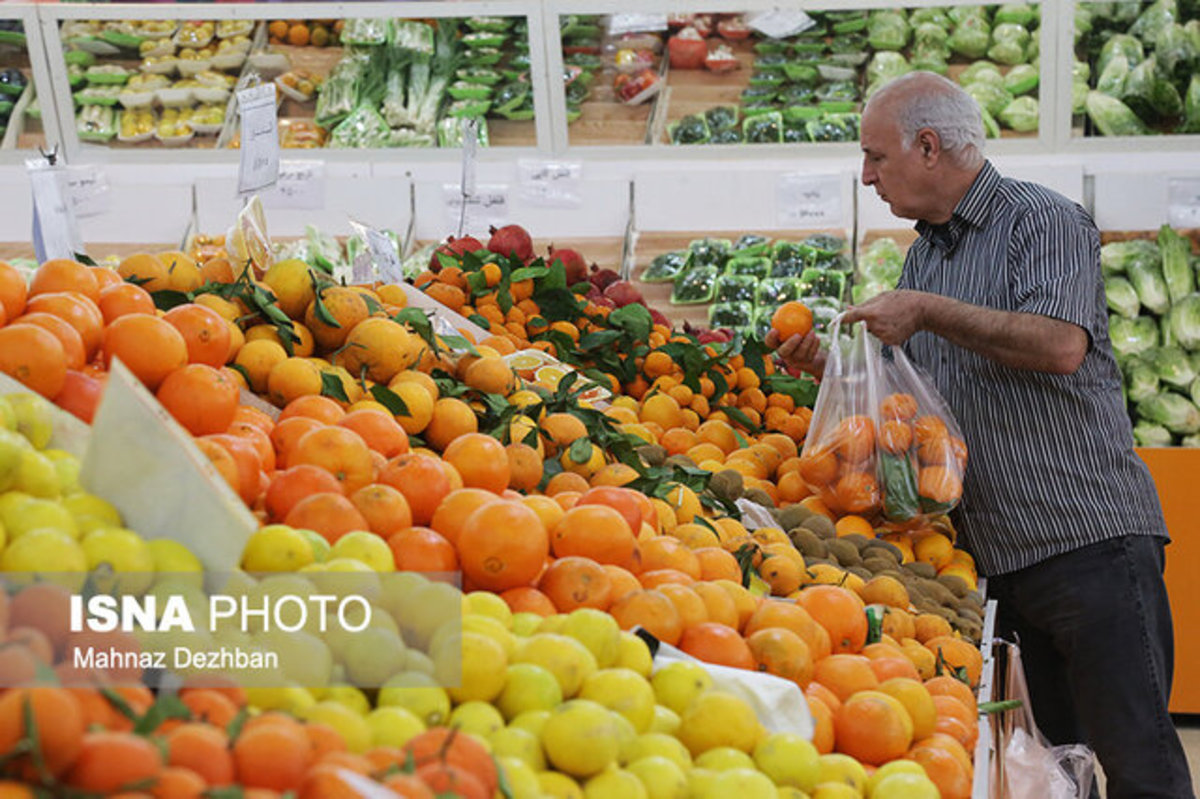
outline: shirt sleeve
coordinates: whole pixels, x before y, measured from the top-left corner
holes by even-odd
[[[1099,334],[1096,304],[1102,293],[1099,263],[1099,236],[1095,226],[1078,210],[1059,205],[1033,211],[1018,222],[1011,241],[1010,260],[1015,310],[1065,321],[1080,326],[1094,341]]]

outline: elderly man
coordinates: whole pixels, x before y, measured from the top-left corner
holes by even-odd
[[[1111,797],[1192,797],[1187,762],[1167,709],[1173,666],[1173,638],[1168,600],[1162,576],[1166,530],[1153,481],[1132,447],[1131,425],[1121,395],[1121,377],[1111,350],[1096,228],[1084,209],[1039,185],[1003,178],[983,156],[984,133],[978,106],[962,89],[938,75],[918,72],[896,79],[873,95],[862,118],[863,183],[874,188],[896,215],[917,220],[918,239],[908,253],[899,287],[847,311],[845,322],[863,321],[885,344],[900,345],[929,373],[963,429],[971,454],[956,522],[999,604],[998,634],[1020,637],[1035,716],[1041,731],[1055,744],[1085,741],[1099,754]],[[784,360],[819,376],[826,360],[814,335],[774,343]]]

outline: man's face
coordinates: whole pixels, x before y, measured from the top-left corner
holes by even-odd
[[[925,168],[921,149],[915,141],[906,149],[892,109],[893,103],[886,103],[879,107],[871,107],[862,119],[860,142],[863,153],[862,181],[865,185],[874,187],[878,196],[890,205],[893,214],[902,218],[921,219],[929,196],[925,187],[930,173]]]

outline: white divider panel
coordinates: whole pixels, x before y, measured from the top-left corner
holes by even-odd
[[[98,179],[107,184],[107,189],[91,203],[94,213],[81,213],[77,207],[76,215],[82,239],[86,244],[115,242],[173,244],[180,244],[191,221],[193,198],[191,183],[165,184],[124,183],[101,165],[90,168]]]
[[[1170,184],[1175,179],[1200,179],[1200,161],[1192,159],[1190,163],[1181,163],[1178,171],[1155,170],[1098,172],[1094,177],[1094,215],[1100,230],[1128,231],[1155,230],[1168,221]]]
[[[30,183],[25,165],[0,165],[0,184],[5,187],[4,197],[0,202],[0,241],[9,242],[31,242],[32,230],[32,197]]]
[[[148,540],[166,538],[185,544],[209,571],[228,572],[238,567],[244,545],[257,526],[255,518],[185,432],[119,360],[113,361],[104,394],[93,421],[91,441],[83,461],[80,480],[89,490],[111,502],[121,514],[126,525]]]
[[[713,231],[802,229],[823,228],[852,230],[854,226],[854,195],[851,172],[829,163],[794,162],[761,169],[737,169],[728,164],[722,170],[656,171],[637,175],[635,179],[634,217],[637,228],[643,231]],[[791,224],[784,203],[789,192],[781,190],[781,183],[796,176],[803,176],[803,180],[815,180],[832,176],[841,187],[840,196],[827,199],[837,218],[818,224]]]
[[[410,183],[403,177],[371,177],[368,165],[354,165],[349,169],[344,165],[326,162],[323,167],[323,203],[321,207],[297,208],[271,207],[266,191],[261,193],[270,233],[273,237],[303,236],[306,226],[312,225],[326,233],[334,235],[351,235],[350,218],[372,227],[397,231],[402,237],[410,218]],[[197,232],[209,234],[221,234],[231,225],[243,206],[243,201],[238,193],[236,176],[197,179],[195,184]],[[301,156],[294,160],[308,160]]]

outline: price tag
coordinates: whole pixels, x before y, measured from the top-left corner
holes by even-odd
[[[581,188],[582,164],[577,162],[557,162],[520,159],[517,164],[518,172],[518,196],[524,201],[536,206],[556,208],[577,208],[582,206]]]
[[[796,35],[814,26],[816,22],[803,11],[787,9],[777,9],[748,15],[746,19],[747,25],[767,37],[781,39]]]
[[[668,29],[668,20],[666,14],[641,13],[627,13],[625,14],[615,14],[610,17],[609,28],[609,34],[613,36],[630,33],[651,32],[664,31]]]
[[[479,120],[475,118],[463,118],[461,122],[463,143],[461,184],[463,193],[467,195],[475,194],[476,186],[477,162],[479,143]]]
[[[500,227],[508,223],[509,215],[509,187],[505,184],[482,184],[476,187],[476,191],[465,198],[459,184],[443,184],[443,193],[447,217],[448,226],[455,229],[462,220],[462,233],[485,233],[490,226]]]
[[[275,184],[279,174],[279,145],[275,98],[276,86],[272,83],[266,83],[237,92],[241,121],[241,156],[238,181],[239,193],[247,193]]]
[[[67,195],[76,219],[103,214],[109,210],[111,189],[105,172],[91,166],[74,166],[66,168],[65,173],[67,184]]]
[[[325,208],[326,186],[325,166],[323,161],[282,161],[279,165],[278,179],[274,186],[264,190],[260,194],[264,207],[274,209],[318,210]]]
[[[1168,222],[1172,227],[1189,229],[1200,228],[1200,178],[1170,178],[1168,185]]]
[[[84,249],[71,205],[66,198],[64,171],[62,167],[52,166],[44,158],[26,160],[33,194],[33,240],[36,258],[40,262],[57,258],[74,259],[75,253],[82,253]]]
[[[781,226],[799,229],[826,227],[845,227],[842,199],[844,176],[840,174],[819,174],[793,173],[780,176],[777,188],[777,216]]]

